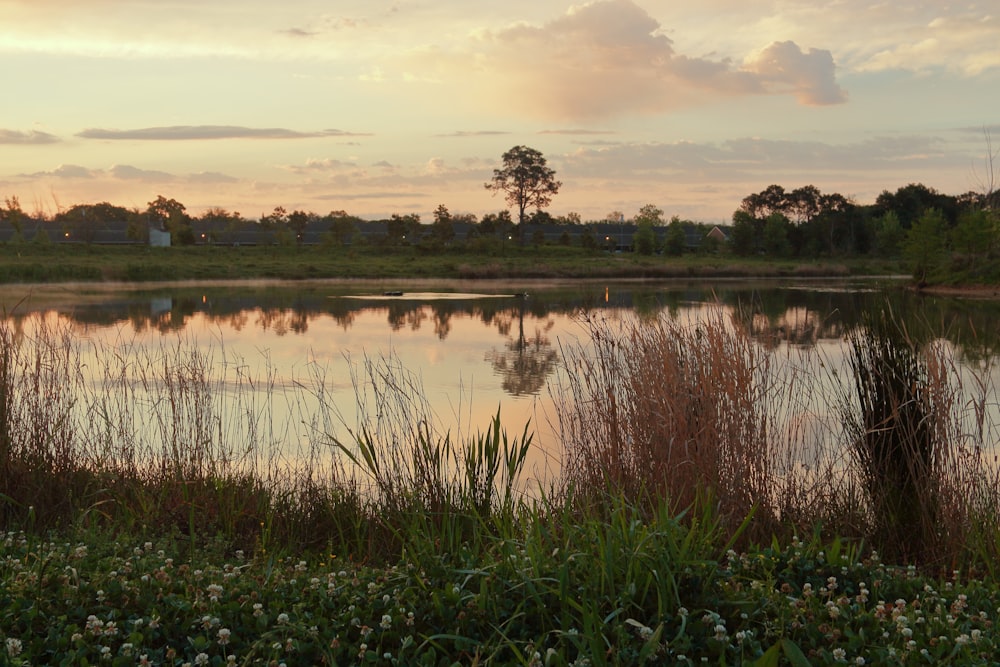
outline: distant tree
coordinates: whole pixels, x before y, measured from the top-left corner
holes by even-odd
[[[582,223],[582,219],[579,213],[575,212],[570,212],[562,216],[560,216],[554,219],[555,224],[574,225],[578,225]]]
[[[807,185],[793,190],[785,196],[782,206],[772,211],[784,214],[789,221],[798,225],[812,220],[822,209],[822,196],[819,189],[812,185]]]
[[[160,195],[153,201],[148,203],[146,214],[152,225],[171,233],[171,243],[178,245],[188,245],[194,243],[194,234],[184,205],[173,199],[168,199]]]
[[[675,256],[679,256],[684,253],[687,243],[687,237],[684,224],[678,216],[673,216],[667,228],[667,233],[664,242],[664,250],[668,255]]]
[[[749,195],[741,201],[740,210],[753,218],[760,220],[766,219],[772,212],[783,212],[788,204],[787,193],[781,185],[771,185],[759,193]]]
[[[647,223],[653,226],[660,226],[664,224],[664,211],[653,204],[646,204],[640,208],[638,213],[635,217],[633,221],[636,225]]]
[[[122,207],[116,206],[106,202],[95,204],[79,204],[59,213],[55,217],[55,221],[60,224],[65,233],[69,234],[69,238],[86,243],[92,243],[96,237],[97,231],[115,228],[127,230],[130,218],[134,217],[133,213]]]
[[[276,231],[286,226],[287,220],[287,212],[285,208],[281,206],[276,206],[270,214],[262,214],[259,221],[261,229],[269,231]]]
[[[492,236],[498,234],[506,234],[513,224],[509,211],[505,210],[495,214],[487,214],[483,216],[479,223],[480,232],[482,236]]]
[[[997,243],[997,233],[988,211],[983,209],[965,210],[959,217],[958,224],[950,231],[951,248],[959,255],[959,259],[969,272],[974,272],[982,261],[992,255]]]
[[[633,236],[633,245],[635,252],[641,255],[652,255],[656,250],[656,232],[655,234],[653,223],[645,219],[636,226],[636,231]]]
[[[884,257],[894,257],[898,256],[905,240],[906,232],[901,226],[895,212],[889,211],[873,222],[873,250],[875,254]]]
[[[11,225],[17,234],[23,234],[23,226],[28,221],[29,217],[23,210],[17,196],[13,196],[5,199],[5,209],[0,209],[0,219]]]
[[[332,211],[325,217],[331,237],[331,242],[336,245],[341,246],[345,246],[350,243],[357,232],[357,223],[359,219],[349,215],[345,211],[340,210],[336,211]]]
[[[904,244],[904,258],[910,265],[914,278],[919,281],[925,281],[940,266],[946,251],[946,222],[942,213],[936,209],[929,209],[915,222],[909,231]]]
[[[552,195],[557,194],[562,184],[555,179],[555,172],[547,166],[546,160],[540,152],[528,147],[519,145],[512,148],[502,155],[503,167],[495,170],[492,180],[484,186],[495,193],[502,191],[508,204],[518,209],[518,225],[524,224],[526,208],[533,207],[540,209],[550,205]]]
[[[785,215],[779,212],[773,212],[765,221],[763,230],[762,239],[763,248],[767,254],[777,257],[787,257],[791,251],[791,245],[789,239],[791,223]]]
[[[287,226],[293,234],[297,243],[301,243],[305,232],[309,225],[317,220],[317,216],[315,214],[299,210],[295,210],[287,216],[286,222]]]
[[[756,252],[759,235],[758,228],[758,221],[747,211],[742,209],[733,213],[733,224],[730,236],[730,246],[734,254],[742,256],[748,256]]]
[[[436,240],[442,243],[447,243],[454,239],[455,234],[453,221],[453,217],[445,205],[441,204],[437,208],[434,213],[434,219],[432,223],[432,234]]]
[[[407,242],[414,243],[419,241],[420,223],[420,216],[416,214],[408,214],[404,215],[392,214],[387,223],[386,230],[386,237],[387,242],[393,245],[399,245]]]
[[[942,217],[948,227],[953,226],[957,221],[959,206],[957,198],[939,193],[934,189],[921,184],[912,183],[898,189],[894,194],[884,190],[877,198],[875,204],[875,215],[880,216],[891,210],[896,214],[902,227],[907,230],[926,212],[932,209],[936,209]]]
[[[548,225],[555,224],[556,220],[547,211],[539,210],[535,210],[529,217],[527,221],[529,224],[536,225]]]
[[[211,207],[203,212],[201,216],[192,221],[192,225],[197,240],[204,242],[214,242],[225,241],[229,238],[234,238],[233,234],[243,228],[250,225],[248,221],[244,220],[238,211],[230,212],[222,207]]]

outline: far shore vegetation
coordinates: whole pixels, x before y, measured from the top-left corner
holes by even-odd
[[[916,287],[1000,286],[1000,223],[995,190],[947,195],[919,183],[881,193],[873,204],[861,204],[838,193],[824,193],[812,185],[788,189],[776,184],[744,197],[728,222],[716,224],[683,219],[650,202],[634,212],[611,211],[603,219],[586,221],[574,212],[554,217],[546,209],[560,185],[540,154],[526,147],[516,147],[504,155],[504,169],[498,169],[486,188],[505,195],[518,217],[505,210],[481,216],[451,211],[441,203],[429,221],[409,212],[369,221],[339,210],[324,214],[278,207],[253,219],[217,207],[192,216],[181,202],[160,195],[144,209],[128,209],[105,202],[76,205],[53,214],[25,211],[17,197],[8,197],[0,209],[0,282],[126,281],[139,282],[170,280],[452,278],[460,279],[750,277],[910,274]]]

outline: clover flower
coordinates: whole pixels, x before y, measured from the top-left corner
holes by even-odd
[[[231,631],[227,628],[224,627],[219,629],[217,634],[218,638],[218,642],[220,646],[224,646],[228,644],[230,640],[231,635]]]
[[[6,643],[6,650],[9,657],[17,657],[22,652],[23,648],[21,640],[17,638],[7,638]]]
[[[290,619],[289,615],[283,612],[278,615],[276,620],[278,624],[287,624]]]

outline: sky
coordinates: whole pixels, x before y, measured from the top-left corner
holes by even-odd
[[[504,198],[485,189],[506,150],[521,144],[541,151],[563,185],[547,210],[555,216],[576,212],[585,220],[600,219],[617,210],[632,218],[647,203],[684,219],[726,223],[744,197],[777,183],[788,189],[810,185],[869,204],[882,192],[918,182],[950,195],[983,190],[999,178],[1000,154],[991,180],[987,155],[1000,147],[1000,4],[995,0],[771,0],[598,0],[582,3],[538,0],[0,0],[0,201],[16,196],[27,212],[51,215],[77,204],[105,202],[142,210],[159,195],[178,200],[193,216],[215,207],[255,219],[279,206],[322,214],[341,210],[367,219],[414,213],[429,223],[437,206],[478,216],[506,209]]]

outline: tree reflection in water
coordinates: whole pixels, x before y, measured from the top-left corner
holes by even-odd
[[[505,392],[517,396],[537,394],[557,367],[560,355],[554,342],[567,319],[582,311],[630,311],[644,318],[686,317],[708,302],[732,308],[734,325],[744,328],[764,346],[786,345],[808,348],[824,343],[838,344],[866,312],[891,307],[917,336],[924,329],[943,331],[965,360],[989,360],[1000,352],[1000,300],[972,300],[916,295],[900,289],[900,281],[785,281],[630,283],[578,282],[570,284],[533,285],[528,300],[513,294],[524,286],[475,286],[479,290],[502,289],[507,293],[475,294],[448,292],[449,286],[422,293],[405,292],[402,298],[386,298],[381,285],[366,289],[356,284],[297,284],[293,286],[176,286],[87,293],[59,288],[60,303],[45,302],[36,309],[23,295],[14,295],[7,319],[15,320],[36,310],[53,311],[86,329],[128,327],[135,333],[177,334],[194,322],[219,330],[237,332],[251,339],[259,332],[289,338],[312,338],[314,326],[325,332],[324,319],[346,333],[373,317],[382,318],[390,332],[424,332],[432,326],[433,338],[461,350],[470,335],[475,338],[476,358],[499,379]],[[314,345],[338,350],[337,333],[327,332],[321,342],[303,341],[304,348]],[[479,321],[485,329],[476,331],[469,321]]]

